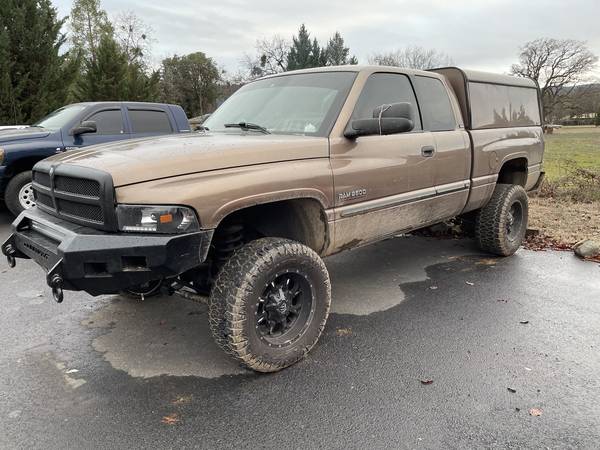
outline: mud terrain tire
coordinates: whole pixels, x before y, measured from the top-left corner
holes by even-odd
[[[291,365],[302,359],[318,341],[328,317],[331,299],[331,288],[328,272],[321,258],[310,248],[297,242],[280,238],[262,238],[245,245],[235,252],[221,269],[215,281],[209,300],[209,317],[211,331],[216,342],[223,350],[248,368],[260,372],[275,372]]]
[[[476,238],[479,246],[482,250],[502,256],[508,256],[514,254],[521,245],[526,233],[528,217],[528,199],[526,191],[521,185],[498,184],[488,204],[478,212],[475,226]]]

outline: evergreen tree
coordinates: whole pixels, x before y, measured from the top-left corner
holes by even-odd
[[[303,23],[300,28],[297,36],[293,37],[293,41],[288,54],[287,66],[287,70],[294,70],[320,66],[320,57],[321,53],[320,48],[316,39],[311,42],[309,33]]]
[[[83,72],[77,83],[77,98],[81,101],[109,101],[128,100],[128,69],[127,56],[111,36],[105,34],[98,43],[95,56],[89,55],[84,61],[83,68]]]
[[[66,39],[60,31],[65,21],[57,19],[57,12],[49,0],[0,0],[0,124],[32,123],[65,103],[71,85],[77,71],[78,61],[68,52],[61,51]]]
[[[330,66],[353,64],[357,64],[358,62],[355,56],[349,57],[350,49],[345,46],[344,40],[339,32],[336,32],[332,38],[329,41],[327,46],[323,52],[325,55],[325,65]]]

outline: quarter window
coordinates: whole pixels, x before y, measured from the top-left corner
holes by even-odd
[[[375,73],[370,76],[363,89],[356,105],[351,120],[358,119],[372,118],[374,109],[384,104],[407,102],[412,104],[413,108],[413,115],[412,119],[415,125],[413,130],[421,130],[421,125],[414,92],[408,77],[405,75],[393,73]]]
[[[446,88],[439,79],[421,76],[416,76],[416,87],[419,98],[424,125],[425,129],[432,131],[440,131],[455,130],[457,123]]]
[[[104,110],[96,113],[85,120],[93,121],[96,123],[97,131],[96,133],[100,135],[112,135],[121,134],[123,131],[123,123],[122,114],[120,109],[113,110]]]
[[[164,111],[152,110],[129,110],[129,116],[131,120],[132,128],[132,133],[171,133],[172,131],[171,125],[168,116]]]

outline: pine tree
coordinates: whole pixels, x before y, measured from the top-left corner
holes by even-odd
[[[303,23],[300,28],[297,36],[293,37],[293,41],[288,55],[287,70],[295,70],[319,66],[321,53],[320,48],[316,39],[311,42],[310,35]]]
[[[330,66],[353,64],[357,64],[358,62],[355,56],[349,57],[350,49],[345,46],[344,40],[339,32],[336,32],[332,38],[330,39],[326,48],[323,53],[325,54],[325,65]]]
[[[83,73],[80,77],[77,84],[77,98],[81,101],[108,101],[129,100],[128,95],[128,72],[129,68],[126,55],[112,37],[108,35],[103,35],[97,46],[95,56],[90,55],[85,59],[83,67]]]
[[[78,62],[69,52],[63,52],[62,48],[67,38],[60,31],[65,21],[57,19],[57,12],[49,0],[0,0],[0,124],[32,123],[65,103],[71,85],[76,73]]]

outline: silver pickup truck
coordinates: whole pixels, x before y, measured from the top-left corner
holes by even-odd
[[[527,191],[537,188],[542,178],[543,141],[539,91],[533,80],[448,68],[422,72],[392,67],[343,66],[290,72],[253,81],[236,92],[205,122],[201,133],[136,140],[97,146],[51,157],[33,167],[33,186],[37,207],[23,212],[13,223],[13,233],[1,248],[12,266],[17,258],[31,258],[44,268],[57,301],[63,301],[63,290],[82,290],[94,295],[130,291],[145,297],[160,290],[208,293],[210,327],[218,345],[244,365],[258,371],[276,371],[299,361],[316,343],[324,327],[329,311],[332,290],[323,257],[459,216],[472,220],[481,249],[505,257],[517,251],[525,235],[528,215]]]

